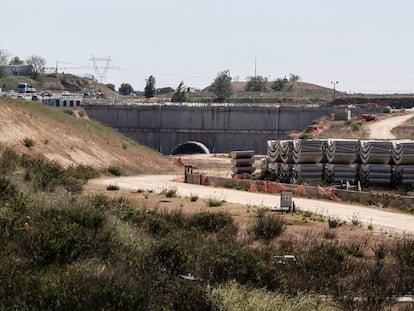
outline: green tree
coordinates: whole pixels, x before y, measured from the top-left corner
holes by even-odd
[[[247,79],[247,83],[245,87],[245,91],[253,91],[255,92],[262,91],[266,90],[266,86],[267,78],[263,78],[262,76],[258,75],[259,76],[252,77],[248,77]]]
[[[172,102],[188,102],[189,100],[189,93],[186,88],[183,81],[181,81],[179,85],[173,95],[171,99]]]
[[[297,75],[290,73],[289,81],[294,82],[300,81],[301,79],[302,78],[298,75]]]
[[[148,77],[148,79],[146,79],[146,85],[144,91],[144,95],[146,98],[150,98],[155,96],[156,92],[156,81],[155,77],[151,75],[151,76]]]
[[[8,61],[8,58],[10,55],[8,51],[4,49],[0,49],[0,66],[4,66],[7,65]],[[4,67],[0,67],[0,78],[4,77],[6,74],[6,69]]]
[[[32,66],[32,78],[36,80],[39,75],[39,74],[44,72],[44,68],[46,63],[46,61],[43,57],[34,55],[33,55],[27,59],[26,62],[27,64]]]
[[[231,84],[232,78],[230,75],[230,71],[228,70],[224,70],[226,71],[219,72],[216,77],[214,81],[210,87],[211,91],[215,94],[216,98],[214,99],[217,101],[222,102],[229,98],[232,94],[232,88]]]
[[[9,65],[20,65],[24,64],[24,61],[17,56],[14,57],[10,60]]]
[[[275,91],[282,91],[285,85],[288,81],[286,78],[280,79],[282,78],[278,78],[272,83],[271,88]]]
[[[0,49],[0,65],[7,65],[8,61],[8,56],[9,58],[10,54],[7,50],[3,49]]]
[[[130,84],[126,83],[122,83],[118,90],[121,95],[129,95],[134,91],[132,86]]]

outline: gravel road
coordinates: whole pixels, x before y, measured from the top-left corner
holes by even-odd
[[[414,116],[414,112],[411,108],[410,110],[406,110],[407,114],[405,115],[392,117],[387,119],[376,122],[372,122],[369,126],[369,133],[370,139],[396,139],[396,138],[391,131],[396,127],[401,125],[408,120]]]
[[[187,197],[196,194],[202,199],[211,198],[221,199],[228,202],[254,206],[273,207],[278,207],[280,200],[280,196],[275,194],[269,194],[255,193],[230,189],[201,186],[171,181],[179,176],[173,175],[146,175],[148,176],[127,177],[99,179],[90,181],[90,183],[104,186],[110,184],[115,184],[124,189],[138,190],[138,189],[155,191],[160,193],[162,189],[173,187],[177,189],[177,194]],[[345,221],[349,221],[354,218],[366,225],[371,223],[376,231],[382,231],[414,234],[414,216],[406,214],[385,211],[385,210],[359,205],[321,200],[316,200],[301,198],[295,198],[294,200],[297,207],[302,210],[308,210],[329,217],[335,217]]]

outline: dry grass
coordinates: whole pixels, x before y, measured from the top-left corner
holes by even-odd
[[[142,146],[113,130],[85,117],[77,117],[78,114],[70,115],[62,112],[62,110],[39,103],[0,98],[0,116],[1,132],[0,143],[10,146],[22,153],[41,154],[51,160],[55,160],[65,166],[82,164],[89,165],[102,169],[111,166],[120,167],[126,174],[149,173],[161,172],[166,169],[174,171],[174,167],[168,159],[152,149]],[[28,150],[21,142],[26,138],[32,139],[37,144]]]

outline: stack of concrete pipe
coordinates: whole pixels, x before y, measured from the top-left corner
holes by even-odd
[[[330,183],[342,183],[346,182],[355,183],[359,181],[363,184],[391,184],[395,185],[404,184],[414,184],[414,141],[368,140],[344,139],[317,139],[315,140],[274,140],[268,141],[268,156],[265,168],[274,178],[284,182],[290,182],[291,180],[314,179]]]
[[[280,140],[278,145],[279,151],[278,151],[282,162],[286,164],[293,164],[293,145],[294,141],[292,140]]]
[[[358,152],[359,141],[355,139],[328,139],[326,142],[325,153],[326,151],[326,156],[328,163],[339,164],[349,164],[353,163],[357,160]]]
[[[391,184],[393,180],[393,168],[391,165],[377,164],[360,164],[359,169],[359,179],[361,183],[365,185],[370,184]]]
[[[358,155],[361,163],[366,164],[387,164],[391,161],[393,145],[392,141],[376,140],[360,140],[359,143]]]
[[[294,180],[307,179],[321,179],[322,177],[324,166],[322,163],[310,163],[306,164],[294,164],[292,168],[292,177]]]
[[[248,150],[244,151],[233,151],[230,153],[232,160],[231,159],[232,168],[232,172],[235,174],[240,174],[244,173],[251,174],[257,169],[253,166],[255,160],[254,155],[255,157],[255,152],[252,150]]]
[[[410,165],[414,164],[414,141],[402,140],[404,141],[393,141],[392,152],[392,160],[394,164],[399,165]]]
[[[405,185],[414,184],[414,165],[397,165],[399,166],[394,166],[393,177],[393,183],[397,185]]]
[[[358,171],[358,164],[338,164],[326,163],[324,166],[323,178],[322,179],[329,184],[345,183],[348,182],[354,185],[357,181]]]
[[[326,140],[319,139],[303,140],[298,139],[293,141],[293,157],[294,163],[298,164],[307,163],[313,163],[326,162],[325,157],[325,152]]]
[[[278,178],[281,182],[286,183],[290,183],[292,179],[292,166],[294,165],[287,163],[282,163],[279,165],[278,174]]]

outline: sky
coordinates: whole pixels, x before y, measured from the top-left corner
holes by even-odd
[[[302,81],[332,88],[334,81],[337,90],[352,93],[414,93],[414,17],[414,1],[410,0],[312,0],[254,0],[113,0],[1,0],[0,5],[0,49],[7,49],[11,55],[26,59],[34,54],[46,58],[48,68],[58,66],[58,70],[78,74],[95,74],[92,58],[111,58],[105,82],[114,84],[129,83],[136,90],[143,90],[147,78],[152,74],[156,79],[157,87],[177,87],[181,80],[189,87],[203,88],[211,84],[220,71],[229,70],[232,77],[242,81],[256,73],[271,80],[287,77],[292,73],[300,76]],[[103,73],[106,61],[97,61],[99,73]]]

